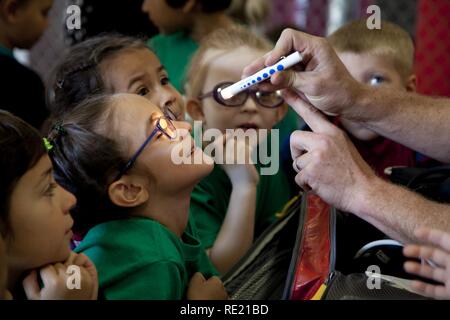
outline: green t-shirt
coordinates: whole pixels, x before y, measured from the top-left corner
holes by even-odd
[[[11,58],[15,59],[14,57],[13,50],[10,49],[5,47],[4,46],[0,44],[0,54],[7,56]]]
[[[195,188],[191,196],[190,215],[194,218],[200,239],[205,248],[209,248],[213,245],[222,225],[226,215],[232,190],[231,182],[225,172],[219,165],[215,165],[214,169],[211,174],[202,180]],[[255,238],[272,223],[276,220],[275,214],[281,211],[284,206],[289,200],[291,196],[287,178],[281,168],[276,175],[269,176],[260,174],[260,179],[257,187],[255,221]],[[256,168],[260,173],[260,165],[256,164]]]
[[[189,280],[194,273],[199,271],[207,278],[218,274],[210,262],[203,247],[195,237],[196,233],[195,228],[190,221],[181,239],[164,226],[153,220],[146,218],[129,218],[131,219],[112,221],[98,225],[91,229],[75,251],[86,254],[96,266],[98,272],[100,289],[105,298],[109,300],[123,299],[156,300],[179,300],[185,298],[186,291]]]
[[[149,40],[148,44],[153,50],[158,57],[168,73],[171,83],[179,92],[184,93],[184,83],[186,74],[192,57],[198,48],[198,43],[193,40],[186,32],[181,31],[176,33],[168,35],[160,34],[155,36]]]

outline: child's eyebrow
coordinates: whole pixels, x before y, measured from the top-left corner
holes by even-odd
[[[140,80],[141,80],[145,77],[145,73],[141,73],[131,78],[129,82],[128,89],[130,89],[134,83],[135,83]]]
[[[38,188],[40,187],[42,183],[46,181],[47,177],[53,173],[53,169],[51,166],[50,168],[43,172],[40,177],[38,183],[36,185],[37,189]]]

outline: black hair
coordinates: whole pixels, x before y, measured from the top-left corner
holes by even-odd
[[[212,13],[226,10],[230,7],[232,0],[197,0],[197,1],[201,6],[203,12],[208,13]],[[175,8],[180,8],[184,6],[186,4],[187,0],[166,0],[167,3],[170,7]]]
[[[93,95],[109,93],[101,74],[99,66],[104,60],[125,49],[146,49],[151,50],[142,39],[115,34],[104,34],[87,40],[76,45],[71,48],[58,64],[53,72],[48,85],[47,100],[51,110],[54,115],[61,115],[70,110],[87,98]]]
[[[33,167],[46,152],[42,138],[38,131],[24,121],[8,112],[0,110],[0,151],[1,149],[0,161],[0,235],[6,238],[11,233],[9,222],[10,202],[13,191],[17,183],[24,174]]]
[[[63,187],[75,195],[77,199],[77,204],[71,213],[75,223],[73,229],[77,232],[84,233],[94,226],[103,222],[125,218],[128,216],[126,208],[119,207],[112,203],[109,197],[108,188],[119,171],[126,163],[126,153],[119,142],[115,139],[111,138],[110,127],[112,112],[111,106],[114,102],[113,96],[99,95],[87,99],[73,109],[62,116],[51,120],[53,126],[48,135],[48,141],[53,146],[49,154],[54,167],[55,180]]]

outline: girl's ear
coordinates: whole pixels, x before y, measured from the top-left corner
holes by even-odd
[[[147,185],[142,179],[132,175],[125,175],[120,179],[111,184],[108,188],[108,193],[111,200],[114,204],[120,207],[127,207],[129,208],[136,207],[146,202],[149,198],[149,194],[148,190]]]
[[[417,79],[416,75],[412,74],[407,80],[406,84],[406,88],[408,92],[416,92],[417,86]]]
[[[19,7],[20,6],[17,0],[3,0],[5,1],[0,1],[0,18],[3,20],[8,22],[13,23],[17,20],[17,15]]]
[[[193,11],[197,4],[197,0],[187,0],[186,4],[184,5],[182,9],[183,13],[188,14],[186,13],[191,13]]]
[[[193,120],[197,121],[201,121],[205,122],[205,118],[200,101],[196,99],[189,99],[186,104],[187,111],[189,115]]]

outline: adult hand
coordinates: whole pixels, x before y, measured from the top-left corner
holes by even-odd
[[[418,240],[423,242],[427,245],[409,245],[404,248],[404,255],[411,258],[419,258],[432,260],[436,264],[435,268],[424,263],[420,264],[416,262],[409,262],[405,263],[405,271],[433,280],[443,284],[439,285],[430,284],[420,281],[413,281],[413,287],[420,293],[426,296],[439,299],[450,299],[450,234],[441,231],[424,228],[420,228],[414,232]]]
[[[326,39],[314,36],[298,31],[291,29],[285,29],[278,40],[274,49],[244,69],[243,74],[244,78],[258,71],[267,66],[275,64],[282,56],[286,56],[294,51],[298,51],[302,54],[304,70],[295,70],[295,68],[276,74],[271,77],[270,81],[260,84],[261,88],[265,90],[272,90],[287,88],[291,88],[300,96],[302,92],[312,105],[328,114],[341,115],[345,115],[348,106],[352,106],[358,98],[362,91],[363,86],[354,79],[347,70],[331,46]]]
[[[286,100],[307,123],[313,132],[301,131],[295,131],[291,136],[291,151],[293,159],[293,166],[297,173],[295,180],[297,184],[306,190],[310,189],[328,203],[344,211],[353,212],[358,209],[358,205],[364,200],[364,192],[370,189],[371,181],[377,179],[375,173],[364,161],[343,131],[328,121],[323,114],[290,90],[286,90],[285,95]]]

